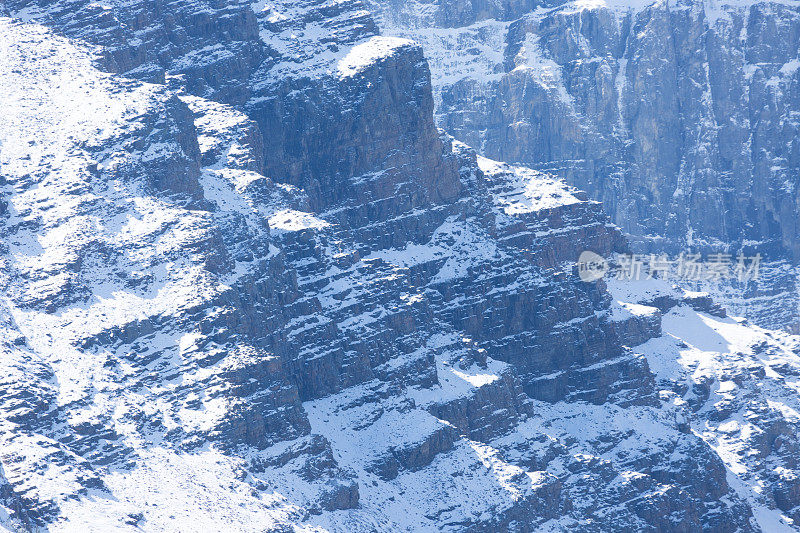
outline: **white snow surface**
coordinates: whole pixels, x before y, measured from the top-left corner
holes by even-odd
[[[507,215],[511,216],[535,212],[556,207],[578,203],[584,201],[576,196],[577,190],[567,185],[565,181],[554,176],[519,166],[515,166],[495,161],[479,156],[478,161],[479,168],[488,176],[494,189],[493,199],[496,205]]]
[[[287,519],[293,508],[279,494],[263,493],[256,496],[235,478],[244,461],[212,451],[187,454],[157,445],[158,438],[137,428],[132,415],[162,416],[168,428],[180,424],[201,429],[213,427],[228,410],[217,401],[207,402],[193,419],[181,416],[162,398],[181,384],[168,378],[143,385],[138,363],[112,370],[103,366],[110,351],[79,348],[93,336],[137,326],[208,302],[228,289],[227,282],[205,267],[209,257],[226,254],[216,245],[211,212],[187,209],[144,192],[139,184],[121,180],[95,180],[93,175],[132,163],[134,157],[157,158],[182,150],[177,144],[150,145],[136,154],[114,144],[118,137],[146,126],[138,119],[161,109],[172,96],[155,85],[116,79],[93,68],[93,51],[39,26],[0,19],[0,88],[4,96],[0,125],[0,173],[6,178],[10,213],[4,224],[15,231],[2,237],[9,251],[0,256],[0,321],[14,326],[2,334],[0,366],[12,387],[49,390],[54,396],[53,408],[67,409],[69,425],[106,424],[139,457],[138,466],[96,474],[84,461],[47,436],[32,433],[6,420],[0,421],[0,454],[8,480],[37,498],[58,503],[58,516],[49,531],[139,531],[129,516],[139,513],[150,531],[172,531],[178,522],[182,531],[265,529]],[[136,348],[122,344],[119,351],[130,349],[138,358],[161,353],[160,360],[177,364],[192,358],[194,327],[159,330],[140,340]],[[247,217],[254,209],[235,193],[235,183],[224,180],[225,169],[208,170],[199,181],[207,186],[205,195],[223,210],[233,209]],[[100,475],[107,490],[91,490],[76,498],[85,480]],[[183,384],[202,379],[206,369],[183,373]],[[61,301],[56,310],[41,309],[38,302]],[[69,299],[71,291],[84,289],[89,298]],[[163,363],[144,370],[153,376],[166,369]],[[42,380],[38,368],[53,370],[52,380]],[[269,231],[254,222],[253,232]],[[14,338],[22,339],[20,347],[10,344]],[[30,303],[18,307],[13,300]]]
[[[721,318],[696,311],[684,305],[679,305],[664,315],[662,321],[662,335],[633,348],[645,355],[663,396],[680,406],[693,399],[691,392],[680,398],[672,390],[701,383],[710,387],[710,397],[701,403],[696,415],[687,418],[694,433],[702,437],[724,462],[728,470],[728,481],[737,493],[753,507],[757,522],[764,531],[796,531],[796,524],[774,507],[765,491],[765,478],[780,470],[780,459],[772,456],[767,460],[758,457],[763,451],[759,442],[770,416],[776,416],[796,428],[800,418],[800,387],[793,375],[800,369],[800,337],[782,332],[768,330],[749,324],[744,319],[733,317]],[[644,282],[627,282],[615,281],[610,284],[612,296],[628,300],[619,304],[630,310],[632,302],[641,309],[646,307],[635,303],[670,294],[674,295],[696,296],[704,294],[681,289],[659,280]],[[793,472],[787,470],[785,475],[794,476]]]
[[[401,48],[415,45],[411,40],[393,37],[375,36],[362,43],[358,44],[351,48],[343,58],[338,61],[337,68],[340,77],[351,77],[357,74],[369,66],[377,62],[393,55]]]

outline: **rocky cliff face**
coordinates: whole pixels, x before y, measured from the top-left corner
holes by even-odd
[[[784,270],[781,259],[798,260],[796,243],[798,154],[798,6],[793,2],[647,2],[551,3],[524,10],[512,1],[491,12],[477,9],[478,17],[465,18],[453,2],[427,3],[428,8],[377,3],[387,31],[421,40],[433,65],[439,124],[458,139],[479,149],[483,155],[556,173],[602,202],[613,221],[628,234],[637,251],[675,253],[688,247],[700,250],[757,250],[774,262],[775,272]],[[781,299],[782,289],[762,287],[745,295],[767,301],[782,300],[776,307],[796,307],[796,299]],[[770,312],[755,313],[736,304],[743,294],[741,288],[718,291],[738,293],[726,302],[770,325],[780,325]],[[779,286],[794,285],[794,273],[776,279]],[[783,324],[796,323],[796,317],[784,317]]]
[[[191,93],[225,102],[242,103],[248,97],[247,82],[250,73],[269,55],[258,35],[258,27],[255,15],[248,2],[197,2],[193,1],[137,2],[113,2],[101,4],[83,0],[65,0],[57,2],[4,1],[5,8],[19,18],[47,24],[68,36],[101,46],[98,62],[103,70],[121,73],[129,77],[163,84],[168,77],[171,85],[182,86]]]
[[[6,4],[11,18],[0,19],[0,90],[6,101],[0,121],[0,366],[0,525],[9,529],[181,531],[319,529],[338,531],[434,530],[747,531],[793,523],[799,501],[793,483],[797,442],[791,384],[796,339],[700,314],[713,308],[661,286],[639,292],[578,280],[573,263],[584,248],[609,256],[628,246],[599,203],[550,174],[488,159],[436,128],[430,70],[419,44],[381,35],[364,4],[314,1],[294,4],[157,5]],[[493,5],[458,8],[469,21],[497,15]],[[701,323],[729,341],[706,346],[695,337]],[[767,377],[779,400],[767,400],[759,391]],[[739,363],[729,369],[721,363],[734,350]],[[746,447],[771,460],[764,467]]]

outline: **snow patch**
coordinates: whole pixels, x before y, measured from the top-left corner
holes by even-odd
[[[491,179],[494,185],[499,185],[493,195],[495,204],[507,215],[511,216],[583,202],[577,195],[578,191],[568,185],[563,181],[552,176],[523,167],[514,166],[499,162],[479,156],[478,161],[479,168]]]
[[[340,77],[343,78],[352,77],[365,69],[369,66],[377,62],[392,56],[403,48],[414,46],[413,41],[406,39],[394,37],[375,36],[364,42],[355,46],[341,59],[337,62],[337,70]]]

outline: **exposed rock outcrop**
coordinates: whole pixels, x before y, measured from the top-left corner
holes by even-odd
[[[129,28],[145,28],[141,61],[115,70],[142,77],[156,63],[170,77],[184,74],[183,89],[127,80],[99,71],[85,46],[31,23],[0,21],[0,87],[9,105],[0,119],[0,189],[8,207],[1,215],[0,271],[3,367],[10,379],[0,380],[0,498],[21,519],[54,530],[109,524],[116,528],[255,530],[314,527],[340,531],[610,529],[749,531],[757,528],[752,511],[773,512],[736,483],[713,446],[718,427],[698,437],[711,396],[710,382],[699,379],[691,394],[665,376],[656,351],[637,347],[673,341],[660,333],[673,310],[656,311],[577,277],[574,262],[585,248],[606,256],[626,250],[625,240],[595,201],[551,175],[486,159],[436,129],[429,69],[419,46],[405,40],[376,36],[377,27],[362,3],[314,2],[275,4],[255,14],[245,4],[204,11],[208,27],[178,51],[158,40],[162,17],[117,31],[116,18],[85,18],[96,6],[11,6],[11,12],[50,23],[59,31],[103,45],[103,55],[123,49]],[[775,506],[792,516],[797,505],[790,471],[791,428],[777,416],[768,430],[786,451],[787,474],[769,484]],[[209,39],[234,52],[232,76],[212,85],[206,54]],[[256,36],[267,57],[255,69],[249,51]],[[198,6],[180,4],[177,33]],[[135,6],[115,6],[121,18],[145,15]],[[184,70],[175,64],[198,50],[206,50]],[[165,56],[152,62],[147,55],[163,45]],[[714,310],[710,299],[695,298],[705,311]]]
[[[456,138],[478,149],[481,155],[554,173],[601,201],[612,219],[629,237],[635,251],[674,254],[690,248],[703,252],[760,252],[773,266],[768,282],[743,286],[727,283],[714,292],[729,306],[766,326],[796,328],[797,316],[780,310],[797,308],[796,272],[785,269],[785,259],[797,264],[797,178],[800,174],[798,104],[798,7],[790,2],[731,2],[669,1],[626,3],[545,2],[534,9],[516,10],[518,2],[498,2],[495,12],[476,17],[457,17],[453,2],[442,0],[431,4],[376,2],[386,31],[420,40],[432,65],[438,124]]]

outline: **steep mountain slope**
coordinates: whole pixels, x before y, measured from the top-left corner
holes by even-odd
[[[4,7],[17,18],[42,23],[56,28],[67,36],[100,45],[98,61],[103,70],[122,73],[129,77],[162,84],[168,79],[172,85],[185,85],[189,92],[227,102],[242,103],[249,95],[246,87],[249,74],[269,55],[259,37],[256,18],[248,2],[199,2],[191,0],[126,2],[116,0],[102,4],[85,0],[61,0],[54,2],[39,2],[24,0],[3,0]]]
[[[733,286],[711,287],[727,305],[769,327],[798,325],[796,276],[797,178],[800,173],[798,75],[800,4],[794,1],[756,2],[686,0],[627,2],[618,1],[525,3],[521,2],[375,2],[385,31],[421,41],[432,66],[439,125],[486,156],[559,174],[603,203],[612,220],[627,233],[636,251],[677,253],[689,247],[708,252],[747,250],[748,255],[759,251],[767,260],[765,281],[745,287]]]
[[[10,6],[10,13],[103,46],[96,49],[30,22],[0,19],[0,86],[6,106],[0,120],[0,286],[0,365],[0,524],[11,529],[179,531],[321,529],[340,531],[433,530],[767,530],[796,518],[796,433],[792,392],[795,338],[707,317],[666,286],[658,294],[579,281],[573,263],[584,248],[609,256],[627,246],[598,203],[547,174],[482,158],[435,128],[430,74],[421,48],[410,41],[376,35],[377,27],[360,3],[287,3],[254,6],[259,40],[268,57],[248,73],[239,97],[201,85],[204,69],[165,72],[171,88],[103,73],[109,52],[140,36],[139,26],[118,23],[141,14],[137,5],[109,5],[109,18],[88,17],[95,5]],[[774,353],[764,374],[782,399],[756,413],[763,383],[741,374],[762,357]],[[704,346],[692,336],[701,324],[732,336],[729,345]],[[729,395],[738,379],[733,410],[717,409],[710,394]],[[735,350],[739,377],[728,379],[723,359]],[[185,42],[181,55],[210,45],[202,38]],[[226,23],[210,10],[209,36]],[[148,79],[144,69],[120,67],[118,71]],[[147,51],[162,46],[156,38],[141,40]],[[735,428],[726,417],[749,416]],[[773,461],[764,467],[749,448]]]

